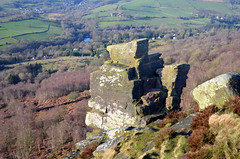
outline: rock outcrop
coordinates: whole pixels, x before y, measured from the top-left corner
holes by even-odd
[[[158,53],[152,55],[148,55],[148,39],[140,39],[124,44],[108,46],[107,49],[109,51],[111,60],[105,62],[99,71],[94,72],[91,74],[90,83],[91,99],[88,104],[92,110],[87,113],[85,121],[87,125],[107,130],[116,128],[125,127],[133,125],[145,125],[153,119],[163,116],[167,111],[179,108],[181,92],[186,83],[187,75],[189,69],[189,65],[185,65],[163,66],[164,62],[160,57],[162,54]],[[166,98],[168,103],[166,108]]]
[[[187,75],[190,68],[190,65],[186,64],[180,64],[176,65],[170,65],[166,66],[162,69],[158,69],[157,72],[162,82],[163,87],[166,89],[167,89],[168,93],[166,100],[166,106],[168,110],[169,110],[180,107],[179,106],[181,101],[181,96],[183,87],[187,87],[186,86]]]
[[[195,101],[199,104],[199,108],[201,109],[205,109],[207,107],[211,105],[215,105],[220,108],[224,105],[226,101],[227,101],[235,96],[240,96],[240,74],[238,73],[231,72],[231,73],[224,74],[216,77],[198,86],[193,90],[192,94]]]

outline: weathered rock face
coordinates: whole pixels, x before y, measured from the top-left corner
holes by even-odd
[[[129,126],[132,125],[146,124],[146,121],[150,121],[151,116],[155,117],[163,114],[168,111],[165,106],[166,98],[167,96],[175,97],[180,100],[181,91],[183,86],[185,86],[186,74],[188,70],[186,71],[187,66],[181,65],[174,66],[174,71],[170,78],[172,77],[171,84],[175,83],[173,87],[168,87],[167,79],[164,79],[167,73],[160,74],[162,69],[164,73],[163,64],[163,60],[159,58],[162,55],[159,53],[148,56],[148,39],[141,39],[139,40],[135,40],[130,43],[108,46],[107,50],[109,51],[111,60],[104,63],[100,70],[92,73],[90,79],[91,99],[88,104],[92,109],[92,111],[87,113],[85,121],[87,125],[104,129],[110,129]],[[177,104],[173,103],[178,106],[174,106],[174,108],[179,107],[179,103]],[[162,83],[166,84],[166,86],[162,87]],[[169,107],[170,111],[173,107]],[[161,74],[161,79],[158,75]],[[161,81],[162,76],[164,80]],[[180,76],[183,74],[184,77]]]
[[[140,62],[145,61],[143,60],[148,61],[148,40],[144,39],[146,40],[136,40],[126,44],[121,44],[109,46],[107,48],[110,54],[110,57],[113,61],[118,62],[122,64],[124,64],[128,66],[132,66],[134,67],[138,66]]]
[[[159,75],[161,79],[163,87],[165,87],[166,90],[167,88],[168,93],[166,101],[166,106],[168,110],[179,107],[181,100],[181,96],[183,87],[186,87],[186,81],[188,72],[190,68],[190,65],[186,64],[180,64],[178,65],[168,65],[161,69],[158,69],[157,72]]]
[[[231,72],[231,73],[224,74],[216,77],[198,86],[193,90],[192,94],[195,101],[199,104],[199,108],[201,109],[205,109],[207,107],[211,105],[215,105],[220,108],[224,105],[226,101],[227,101],[235,96],[240,96],[240,74],[238,73]]]

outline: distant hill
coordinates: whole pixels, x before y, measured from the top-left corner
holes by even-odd
[[[1,0],[0,5],[0,21],[17,20],[16,16],[19,14],[25,17],[30,15],[32,17],[43,17],[44,19],[59,20],[63,20],[78,21],[74,19],[89,20],[97,20],[99,27],[105,27],[118,25],[144,25],[158,27],[185,28],[192,27],[199,27],[210,23],[213,18],[220,18],[220,20],[226,19],[226,17],[240,15],[240,2],[237,0],[147,0],[149,1],[141,0],[50,0],[43,0],[39,1],[35,0],[31,1],[27,0]]]
[[[147,25],[159,27],[159,26],[164,27],[182,28],[191,27],[197,27],[202,26],[207,24],[211,22],[211,17],[216,17],[220,18],[225,16],[238,15],[240,14],[240,6],[237,1],[231,0],[172,0],[147,0],[149,1],[141,0],[114,0],[108,1],[96,0],[89,0],[88,3],[93,3],[97,6],[95,8],[90,10],[84,17],[86,19],[98,19],[100,28],[101,27],[113,26],[117,24],[122,25]]]

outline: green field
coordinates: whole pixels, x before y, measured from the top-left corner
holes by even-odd
[[[60,27],[51,22],[48,22],[36,19],[29,19],[31,20],[26,20],[10,22],[0,23],[0,49],[5,47],[11,44],[16,42],[21,39],[36,40],[43,40],[63,34],[64,30]],[[49,26],[49,31],[48,29]]]
[[[140,25],[159,26],[163,26],[176,28],[187,27],[200,27],[205,25],[209,23],[211,19],[206,19],[195,17],[199,12],[203,10],[208,11],[214,12],[216,15],[221,14],[219,15],[225,14],[232,15],[236,14],[231,8],[230,4],[224,3],[204,1],[184,0],[132,0],[128,1],[122,0],[116,3],[103,6],[93,9],[89,14],[84,17],[85,19],[98,18],[100,19],[99,27],[104,27],[118,25]],[[191,20],[182,20],[178,17],[187,17]],[[112,13],[119,14],[114,16]]]
[[[234,13],[226,4],[222,3],[211,2],[199,1],[192,1],[191,3],[195,8],[208,10],[215,11],[221,13],[228,14],[232,15],[230,14],[234,14]]]
[[[12,2],[16,0],[0,0],[0,13],[10,12],[14,13],[12,12],[19,10],[11,6],[11,4],[14,3]]]
[[[20,2],[22,3],[18,3],[20,4],[22,8],[42,8],[47,5],[45,4],[47,3],[43,3],[45,2],[41,0],[37,1],[36,0],[32,2],[30,1],[26,1],[10,0],[0,0],[0,8],[5,8],[4,9],[4,11],[8,11],[12,12],[14,10],[19,10],[17,6],[16,9],[13,4],[15,3],[13,2]],[[51,0],[51,3],[49,4],[52,4],[56,6],[56,5],[61,4],[62,1],[60,0]],[[1,12],[1,9],[0,10]]]

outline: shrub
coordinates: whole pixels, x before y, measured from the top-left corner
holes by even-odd
[[[69,56],[80,56],[79,52],[77,51],[71,51],[69,54]]]
[[[69,99],[71,100],[75,100],[79,97],[80,93],[78,92],[71,92],[68,96]]]
[[[21,81],[18,75],[16,75],[10,74],[7,79],[10,84],[16,84],[20,82]]]
[[[163,120],[158,126],[160,128],[162,128],[168,124],[171,123],[171,125],[176,123],[180,120],[187,116],[187,113],[182,111],[174,110],[176,111],[172,111],[167,114]]]
[[[100,143],[98,142],[93,142],[85,148],[83,152],[79,154],[78,158],[85,159],[90,158],[92,155],[93,151],[95,151],[97,147]]]
[[[39,87],[39,84],[35,84],[27,83],[26,84],[21,82],[22,83],[19,83],[15,85],[11,85],[7,87],[2,89],[1,91],[0,89],[0,99],[2,98],[3,100],[8,101],[13,97],[13,98],[18,99],[25,98],[23,97],[30,96],[34,96],[36,91]]]
[[[86,138],[86,133],[93,130],[85,125],[85,118],[87,110],[87,104],[88,100],[84,99],[75,104],[71,109],[62,107],[56,107],[46,111],[41,111],[35,119],[35,132],[37,139],[35,142],[36,148],[42,156],[43,155],[49,156],[50,154],[54,157],[57,158],[59,150],[62,152],[71,150],[66,150],[66,147],[73,147],[74,143],[78,142]],[[43,147],[45,151],[40,151]]]
[[[228,104],[231,108],[232,106],[232,109],[233,113],[234,113],[240,116],[240,97],[238,96],[234,97],[236,98],[231,99],[227,102],[227,106]]]
[[[209,128],[209,124],[208,121],[210,116],[214,113],[218,111],[218,108],[214,106],[209,106],[209,107],[197,114],[193,119],[191,125],[191,129],[193,130],[204,127]]]
[[[216,135],[211,131],[208,129],[210,128],[209,123],[209,119],[211,115],[218,111],[218,108],[214,106],[210,106],[204,110],[199,112],[193,119],[192,122],[191,127],[193,131],[191,135],[191,136],[188,137],[187,142],[187,149],[188,151],[187,158],[192,159],[194,159],[199,158],[197,159],[206,158],[211,158],[212,156],[212,151],[209,150],[205,148],[208,145],[213,145],[215,140]]]
[[[205,145],[206,144],[212,144],[210,145],[214,144],[215,139],[215,135],[207,128],[205,127],[201,127],[203,128],[199,128],[192,133],[191,136],[188,137],[187,142],[188,140],[188,144],[187,148],[191,151],[194,152],[201,149],[201,147]]]
[[[64,120],[70,125],[74,127],[71,129],[71,133],[73,140],[75,143],[86,138],[86,133],[92,130],[91,128],[86,126],[85,121],[86,114],[88,109],[87,110],[87,106],[88,100],[80,100],[73,109],[71,113],[72,114],[67,114],[64,118]]]
[[[197,112],[199,112],[199,105],[197,104],[195,104],[194,109],[195,114]]]
[[[187,155],[187,159],[208,159],[212,158],[213,155],[211,150],[207,147],[203,148],[200,150],[200,151],[188,153]]]

